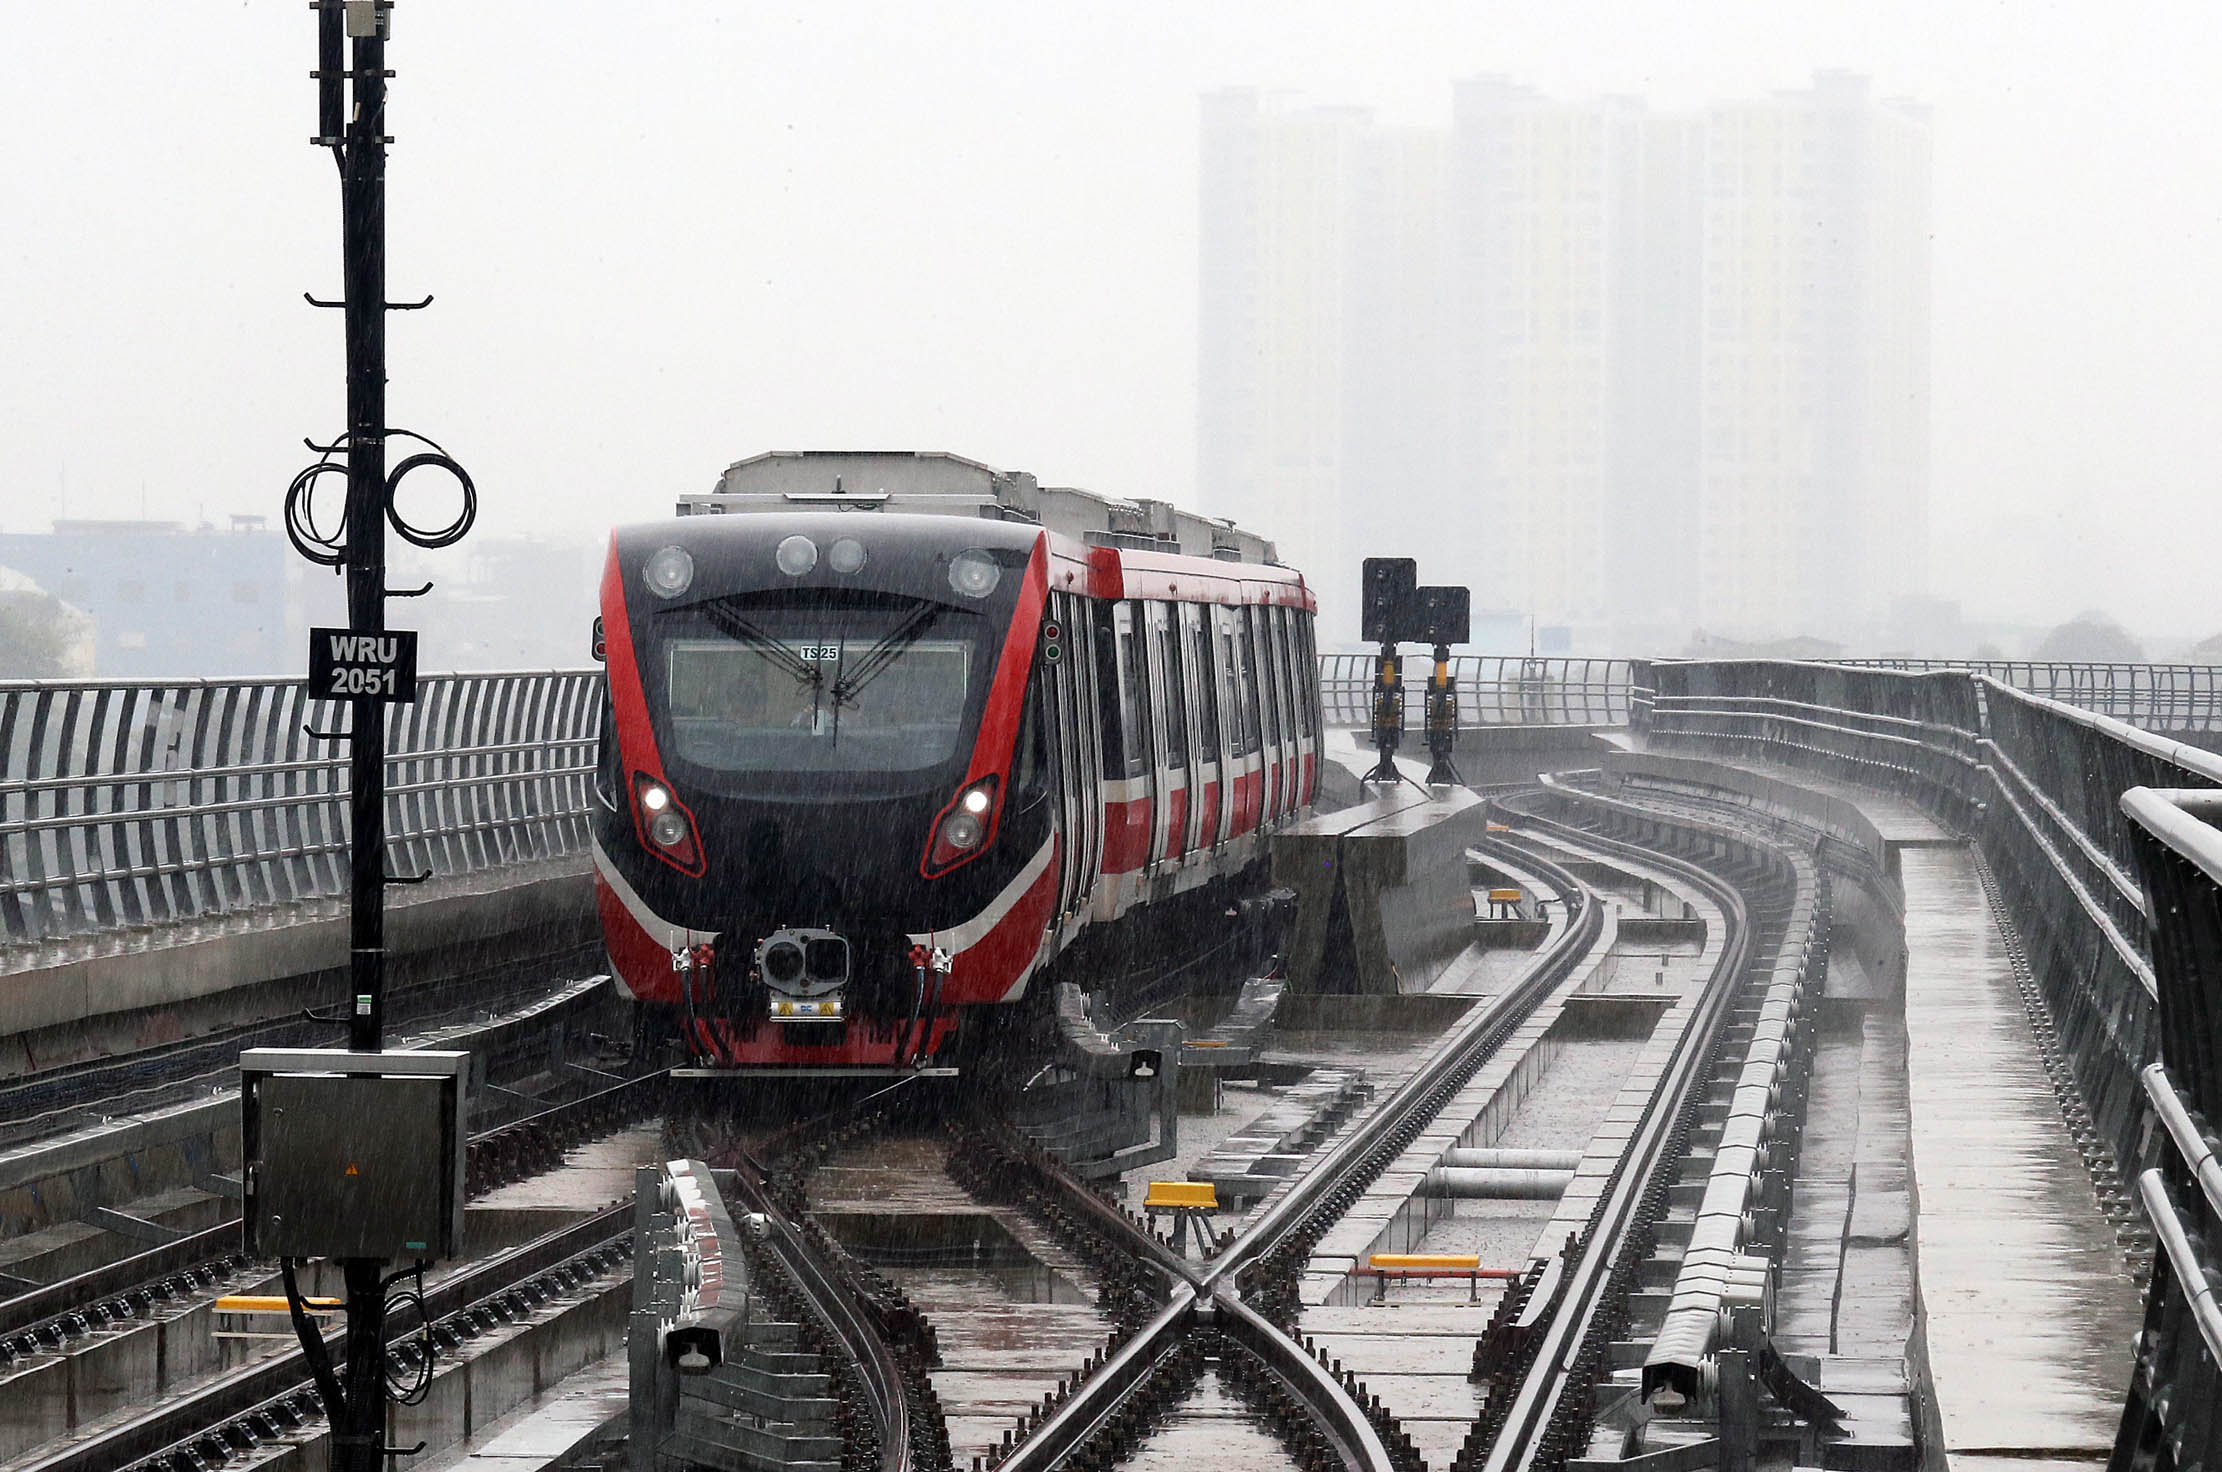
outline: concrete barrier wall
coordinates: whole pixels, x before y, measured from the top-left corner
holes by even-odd
[[[277,906],[220,922],[189,924],[41,947],[37,965],[0,976],[0,1076],[17,1075],[81,1059],[165,1044],[245,1021],[330,1003],[344,994],[348,947],[348,917],[334,901]],[[472,966],[590,946],[598,935],[589,861],[575,856],[490,869],[392,893],[388,907],[389,983],[396,991]]]
[[[1475,912],[1464,852],[1486,835],[1486,805],[1473,794],[1458,788],[1437,799],[1403,791],[1300,823],[1272,838],[1273,882],[1296,891],[1299,905],[1290,943],[1290,991],[1383,994],[1422,991],[1472,936]]]

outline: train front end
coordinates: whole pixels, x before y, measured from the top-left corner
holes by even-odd
[[[608,694],[596,783],[594,852],[600,917],[616,978],[640,1004],[651,1035],[676,1036],[691,1062],[714,1068],[911,1068],[945,1051],[967,1009],[1013,1002],[1025,991],[1055,904],[1055,835],[1038,720],[1027,698],[1046,592],[1046,546],[1039,528],[985,519],[855,512],[693,517],[615,531],[600,593]]]

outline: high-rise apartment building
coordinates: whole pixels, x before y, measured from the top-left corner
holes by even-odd
[[[1355,633],[1348,595],[1359,555],[1417,551],[1428,579],[1470,582],[1477,602],[1582,630],[1585,642],[1661,646],[1698,627],[1742,638],[1811,633],[1860,638],[1920,585],[1925,555],[1927,367],[1927,121],[1918,108],[1870,102],[1860,78],[1824,73],[1811,89],[1689,115],[1655,115],[1629,99],[1560,103],[1496,77],[1459,85],[1449,130],[1385,130],[1360,111],[1287,107],[1243,91],[1213,94],[1204,106],[1199,466],[1203,504],[1269,530],[1321,588],[1331,636]]]

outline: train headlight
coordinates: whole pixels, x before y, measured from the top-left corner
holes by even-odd
[[[959,552],[950,562],[948,577],[952,588],[961,595],[975,599],[985,598],[997,588],[1002,574],[1001,566],[985,551],[975,548]]]
[[[941,830],[941,839],[949,847],[963,853],[976,849],[985,836],[985,828],[979,817],[972,812],[960,810],[945,821]]]
[[[922,868],[925,877],[934,877],[981,853],[990,837],[999,779],[991,775],[965,788],[937,817]]]
[[[861,571],[867,560],[866,551],[861,542],[854,538],[844,537],[833,542],[827,551],[827,563],[836,574],[849,575]]]
[[[816,567],[819,553],[816,544],[807,536],[796,534],[783,539],[775,548],[775,563],[781,572],[792,577],[799,577]]]
[[[635,773],[633,784],[637,830],[647,850],[691,876],[699,877],[706,869],[692,817],[663,782],[645,773]]]
[[[672,544],[652,553],[643,566],[642,577],[649,590],[660,598],[669,599],[678,597],[690,587],[695,571],[692,556],[682,547]]]

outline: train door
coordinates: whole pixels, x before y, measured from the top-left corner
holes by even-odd
[[[1040,643],[1046,719],[1050,733],[1061,838],[1059,908],[1061,918],[1084,906],[1098,846],[1102,814],[1090,777],[1095,767],[1088,762],[1084,733],[1090,723],[1082,720],[1079,681],[1086,662],[1071,658],[1073,649],[1086,647],[1075,624],[1074,600],[1062,592],[1052,592]]]
[[[1315,801],[1321,741],[1320,722],[1319,662],[1313,642],[1313,622],[1311,616],[1297,607],[1286,611],[1294,635],[1293,656],[1298,673],[1297,690],[1299,705],[1299,804],[1309,804]]]
[[[1301,700],[1294,670],[1291,621],[1285,608],[1270,605],[1262,611],[1266,618],[1276,682],[1280,697],[1281,773],[1280,811],[1284,815],[1293,811],[1299,803],[1300,772],[1299,711]]]
[[[1265,775],[1261,822],[1268,824],[1278,819],[1285,810],[1284,790],[1287,765],[1284,741],[1284,702],[1280,667],[1275,656],[1271,607],[1260,605],[1246,610],[1257,652],[1256,664],[1261,706],[1261,732]]]
[[[1080,754],[1075,764],[1077,790],[1087,813],[1087,842],[1081,870],[1082,897],[1076,903],[1090,902],[1100,886],[1106,837],[1099,775],[1104,769],[1101,714],[1105,697],[1098,684],[1096,662],[1088,655],[1094,646],[1094,630],[1102,611],[1090,600],[1067,593],[1066,602],[1069,617],[1065,660],[1075,694],[1075,728]]]
[[[1232,798],[1231,783],[1227,781],[1221,717],[1226,702],[1225,685],[1215,658],[1210,608],[1194,604],[1178,605],[1184,643],[1192,679],[1195,742],[1191,769],[1197,816],[1197,845],[1211,849],[1223,841],[1228,831]]]
[[[1188,739],[1185,692],[1180,661],[1173,642],[1169,604],[1153,601],[1141,603],[1152,689],[1158,695],[1151,708],[1159,799],[1156,804],[1151,861],[1177,857],[1186,849],[1189,799],[1187,763]]]
[[[1219,626],[1218,648],[1223,657],[1223,671],[1229,694],[1226,717],[1229,754],[1227,779],[1233,791],[1229,830],[1230,836],[1251,831],[1258,825],[1260,785],[1258,704],[1243,608],[1214,608],[1213,613]]]
[[[1147,719],[1146,660],[1142,654],[1132,602],[1121,602],[1098,608],[1095,626],[1103,753],[1104,873],[1124,876],[1140,871],[1148,863],[1152,820],[1152,765]],[[1111,900],[1109,914],[1122,908],[1125,883],[1122,879]]]

